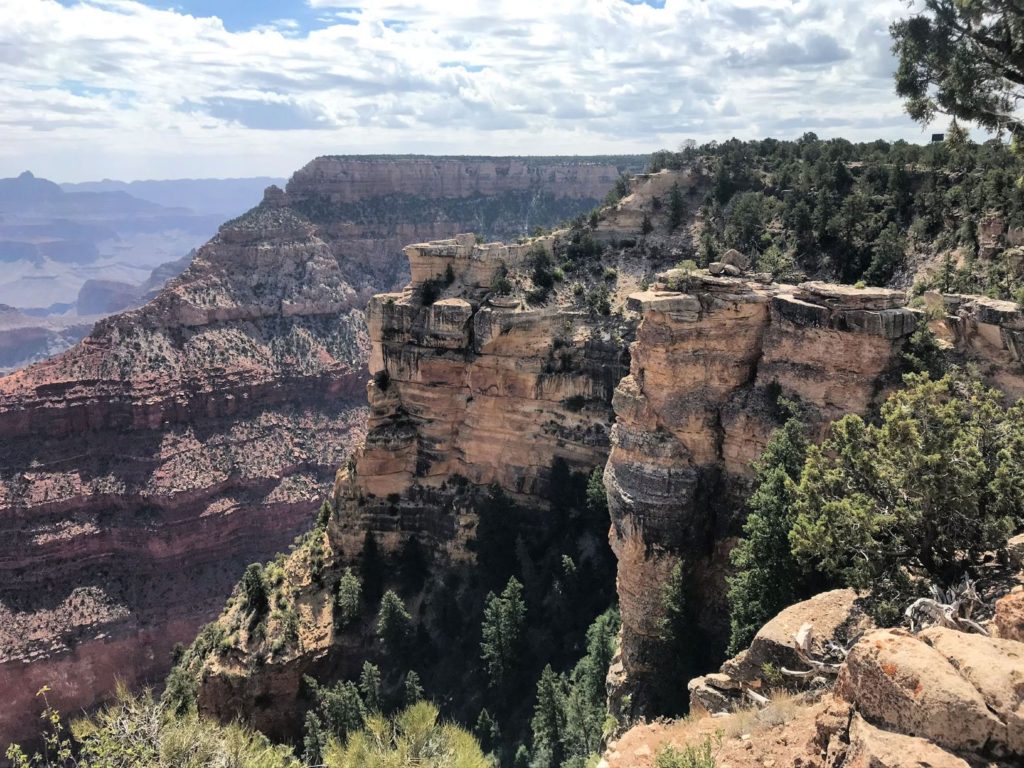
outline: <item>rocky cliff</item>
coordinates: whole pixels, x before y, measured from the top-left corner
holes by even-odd
[[[334,587],[344,566],[358,561],[368,533],[393,557],[414,540],[435,571],[454,571],[476,559],[474,544],[485,488],[495,485],[539,510],[533,525],[542,527],[558,465],[577,477],[603,464],[607,455],[612,389],[627,370],[626,345],[634,324],[618,315],[594,313],[562,302],[529,301],[522,295],[498,296],[490,288],[499,272],[532,289],[529,264],[538,252],[547,254],[554,244],[550,237],[526,245],[476,244],[472,235],[406,247],[413,282],[402,292],[377,295],[366,311],[371,345],[367,391],[370,412],[365,443],[336,478],[333,519],[310,545],[320,566],[316,579],[310,577],[309,551],[298,551],[284,564],[285,584],[275,591],[284,605],[296,605],[299,621],[294,643],[276,651],[244,629],[238,602],[233,600],[218,626],[229,637],[227,646],[205,659],[199,701],[201,710],[228,719],[240,713],[270,734],[293,734],[303,674],[354,674],[371,649],[357,631],[337,626],[333,609]],[[425,286],[448,275],[439,296],[424,302]],[[272,616],[265,637],[282,630]],[[252,671],[251,659],[261,658],[260,670]]]
[[[685,561],[694,603],[700,606],[696,625],[713,657],[724,645],[724,582],[730,549],[740,530],[751,465],[779,422],[779,397],[797,399],[814,431],[846,412],[868,413],[900,379],[904,348],[915,327],[930,321],[954,355],[976,364],[1009,392],[1023,380],[1015,339],[1023,325],[1017,310],[973,297],[947,298],[938,312],[908,307],[904,292],[817,283],[781,286],[758,274],[733,277],[664,266],[693,254],[692,222],[667,236],[663,198],[674,184],[697,191],[705,181],[699,171],[686,170],[639,177],[628,197],[590,222],[523,245],[476,244],[470,236],[407,246],[412,281],[404,291],[375,296],[368,307],[371,380],[366,384],[370,413],[365,444],[337,475],[334,514],[310,546],[286,559],[275,596],[297,612],[297,628],[283,648],[249,635],[238,599],[233,599],[216,627],[225,642],[196,660],[200,707],[225,719],[241,714],[274,734],[295,733],[301,675],[351,676],[368,653],[368,622],[356,629],[336,627],[332,595],[344,566],[358,563],[369,532],[387,552],[398,553],[411,539],[420,543],[442,573],[473,562],[481,508],[479,497],[491,483],[541,510],[547,505],[556,462],[580,473],[602,465],[611,515],[611,544],[618,561],[618,592],[624,625],[618,672],[639,709],[660,671],[656,654],[661,588],[674,564]],[[264,637],[284,629],[284,618],[271,616]],[[413,598],[430,624],[430,595]],[[556,266],[561,274],[547,282],[544,271]]]
[[[321,158],[297,173],[286,191],[271,186],[261,206],[226,224],[186,270],[143,308],[102,320],[79,346],[0,381],[0,694],[7,702],[0,712],[0,743],[29,732],[39,709],[33,693],[48,683],[52,703],[65,711],[91,705],[112,690],[115,676],[131,684],[160,679],[169,667],[173,644],[191,640],[200,624],[214,618],[247,562],[267,559],[312,524],[314,510],[364,429],[367,338],[363,310],[368,295],[393,286],[405,270],[396,240],[452,233],[489,210],[493,226],[512,236],[555,220],[526,218],[520,200],[556,198],[573,216],[593,205],[618,177],[616,166],[534,161]],[[379,218],[397,200],[418,212],[416,219]]]
[[[629,299],[643,316],[631,354],[631,373],[617,386],[613,402],[616,416],[605,480],[613,523],[611,541],[619,562],[619,592],[623,621],[622,663],[627,676],[647,691],[658,674],[660,591],[674,565],[683,560],[694,584],[701,624],[717,647],[723,646],[726,554],[737,528],[753,460],[757,458],[778,422],[774,412],[778,396],[797,399],[806,410],[804,418],[819,429],[845,412],[865,413],[887,387],[899,382],[902,343],[915,328],[917,315],[906,307],[902,292],[807,283],[796,286],[773,285],[744,279],[669,271],[654,288]]]

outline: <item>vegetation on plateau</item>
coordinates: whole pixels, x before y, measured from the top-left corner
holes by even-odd
[[[869,608],[878,622],[894,625],[913,598],[925,592],[930,584],[950,588],[980,563],[985,552],[1003,548],[1010,534],[1024,526],[1024,402],[1004,408],[1002,395],[959,371],[933,381],[927,374],[908,374],[905,388],[893,393],[883,405],[877,424],[851,414],[832,424],[824,444],[807,446],[794,419],[774,435],[758,466],[757,485],[750,502],[750,514],[734,558],[739,571],[731,582],[732,648],[745,647],[758,627],[778,610],[829,583],[850,586],[869,594]]]
[[[676,153],[662,151],[653,155],[651,169],[694,165],[707,169],[709,190],[700,207],[697,249],[702,265],[717,259],[730,247],[752,256],[756,267],[786,281],[809,277],[872,285],[909,284],[914,274],[925,263],[918,289],[935,288],[948,292],[973,292],[1011,299],[1024,283],[1017,261],[984,252],[978,228],[987,220],[999,219],[1004,228],[1024,225],[1024,191],[1017,182],[1024,173],[1024,160],[998,139],[976,145],[960,127],[952,126],[944,141],[922,146],[902,141],[855,143],[842,139],[821,140],[811,132],[795,141],[776,140],[715,142]]]

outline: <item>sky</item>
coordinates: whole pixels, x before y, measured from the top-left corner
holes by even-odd
[[[562,154],[641,153],[679,146],[685,139],[794,138],[810,130],[823,137],[923,141],[929,131],[909,120],[893,90],[889,22],[909,13],[906,0],[330,0],[0,0],[0,178],[27,170],[58,181],[199,177],[286,176],[318,155],[378,153],[471,154]]]

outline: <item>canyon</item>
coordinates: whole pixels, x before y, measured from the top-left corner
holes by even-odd
[[[912,308],[904,291],[807,282],[784,286],[761,274],[717,275],[687,266],[665,269],[694,251],[690,228],[666,234],[666,212],[653,202],[675,186],[699,192],[707,178],[693,168],[638,176],[626,197],[587,223],[521,244],[479,243],[470,235],[406,246],[411,282],[401,291],[377,295],[369,303],[369,417],[365,442],[337,473],[331,515],[303,546],[279,562],[273,597],[282,608],[258,635],[245,627],[246,606],[234,597],[214,627],[220,644],[203,643],[185,666],[196,687],[200,711],[227,720],[239,716],[278,738],[296,734],[304,674],[335,679],[357,675],[373,631],[368,619],[351,628],[336,624],[334,594],[343,570],[364,558],[368,534],[396,564],[410,541],[417,541],[437,574],[477,563],[474,543],[494,487],[536,511],[536,526],[550,525],[552,485],[602,468],[611,517],[610,542],[618,561],[617,589],[622,616],[621,648],[611,670],[612,696],[630,716],[654,709],[661,685],[685,688],[685,680],[665,679],[656,646],[662,588],[675,564],[684,563],[698,617],[696,628],[713,658],[724,648],[727,556],[739,533],[753,462],[780,421],[779,398],[797,401],[814,435],[843,413],[868,413],[900,382],[908,340],[918,325],[929,324],[950,354],[1014,396],[1022,390],[1019,340],[1024,324],[1015,304],[981,297],[928,295]],[[565,270],[548,290],[540,266],[549,260]],[[588,260],[576,261],[583,243],[591,243]],[[272,648],[266,638],[286,635],[289,640]],[[431,597],[417,594],[412,603],[427,606]],[[590,300],[603,291],[608,306]]]
[[[638,159],[599,162],[537,158],[328,158],[316,159],[295,174],[284,189],[269,187],[260,206],[225,224],[189,266],[143,307],[103,319],[79,344],[61,354],[0,379],[0,697],[0,742],[24,739],[34,732],[43,703],[34,693],[47,685],[50,704],[68,712],[90,707],[110,696],[118,679],[132,687],[160,681],[170,667],[174,645],[191,641],[202,624],[216,617],[247,562],[267,560],[309,527],[335,473],[366,432],[365,369],[369,346],[363,309],[369,296],[404,283],[407,268],[397,245],[477,228],[494,236],[513,238],[590,210]]]

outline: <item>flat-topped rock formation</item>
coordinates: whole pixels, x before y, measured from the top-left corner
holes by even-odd
[[[631,296],[629,302],[643,317],[631,350],[631,373],[617,386],[613,400],[615,416],[605,480],[613,523],[611,541],[618,560],[618,588],[623,622],[621,662],[626,679],[649,691],[659,676],[660,590],[676,563],[686,562],[701,626],[713,645],[724,646],[728,558],[752,472],[751,467],[779,422],[775,403],[780,396],[798,400],[813,435],[821,436],[828,423],[846,413],[868,413],[902,377],[904,345],[926,313],[907,308],[904,292],[809,282],[794,287],[671,269],[648,291]],[[949,327],[975,329],[958,337],[954,354],[1002,361],[990,379],[1009,393],[1020,390],[1024,372],[1012,342],[1020,313],[996,314],[985,300],[958,303],[963,313],[950,320]]]
[[[300,555],[284,566],[302,610],[296,645],[264,659],[258,674],[252,672],[248,659],[266,653],[255,646],[212,655],[201,676],[200,708],[223,719],[238,712],[271,733],[289,734],[302,675],[317,669],[350,668],[358,657],[358,647],[333,622],[331,589],[344,564],[356,561],[369,531],[385,552],[397,553],[412,538],[431,561],[441,569],[475,561],[473,543],[477,519],[454,480],[482,490],[495,483],[513,496],[542,505],[558,461],[570,472],[589,473],[607,459],[612,389],[628,368],[623,334],[630,334],[634,323],[614,315],[595,314],[555,303],[533,305],[523,296],[497,296],[489,289],[498,271],[514,273],[532,249],[551,249],[551,240],[542,238],[527,245],[477,244],[473,235],[407,246],[413,280],[403,292],[375,295],[366,310],[371,347],[366,390],[370,411],[365,442],[338,476],[334,496],[335,515],[327,529],[319,583],[305,577]],[[439,296],[425,304],[424,286],[440,279]],[[234,620],[234,607],[219,623],[228,627]]]

